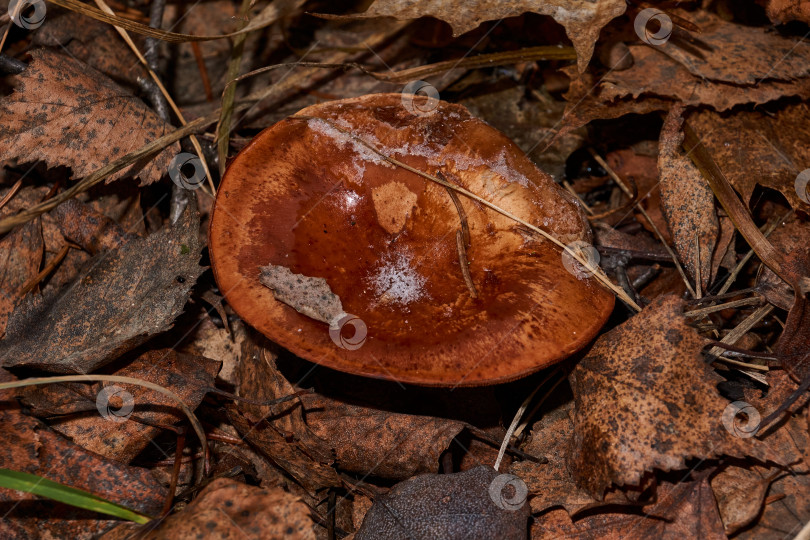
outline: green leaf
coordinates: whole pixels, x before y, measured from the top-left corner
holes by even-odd
[[[148,523],[152,518],[96,496],[88,492],[52,481],[36,475],[7,469],[0,469],[0,487],[21,491],[44,497],[79,508],[86,509],[142,524]]]

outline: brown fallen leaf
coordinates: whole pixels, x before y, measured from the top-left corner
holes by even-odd
[[[198,265],[201,249],[198,229],[199,217],[195,204],[189,204],[181,217],[175,225],[144,238],[136,238],[116,250],[99,254],[89,264],[73,285],[57,294],[25,302],[16,309],[9,320],[6,337],[0,344],[0,361],[4,367],[25,366],[60,373],[87,373],[109,362],[147,340],[151,336],[170,328],[173,321],[182,311],[195,282],[204,269]]]
[[[50,167],[62,165],[72,167],[72,178],[82,177],[173,130],[141,101],[130,95],[102,74],[68,56],[46,49],[37,49],[30,52],[33,59],[24,72],[14,77],[16,92],[0,100],[0,160],[16,159],[21,162],[45,161]],[[168,170],[170,161],[179,151],[179,144],[174,143],[155,157],[134,164],[111,176],[108,181],[129,176],[140,177],[143,185],[157,182]]]
[[[680,63],[695,76],[713,80],[745,85],[755,85],[765,80],[791,81],[810,75],[810,43],[803,39],[783,36],[764,27],[748,26],[727,21],[705,10],[687,13],[681,10],[674,10],[673,14],[688,19],[700,29],[699,33],[693,35],[695,42],[695,49],[682,47],[679,41],[672,39],[655,48]]]
[[[672,539],[691,538],[726,540],[726,536],[709,483],[704,477],[699,480],[682,481],[678,483],[662,482],[656,491],[657,503],[642,508],[642,513],[604,513],[591,515],[572,521],[564,509],[555,509],[536,519],[532,526],[532,539],[623,540],[648,540],[652,538]]]
[[[686,105],[707,105],[719,111],[724,111],[738,105],[750,103],[764,103],[786,96],[810,97],[810,78],[805,77],[798,80],[786,82],[769,80],[764,80],[752,85],[742,85],[710,80],[693,75],[682,65],[656,49],[643,45],[632,45],[628,46],[635,62],[629,69],[608,73],[600,84],[599,98],[609,103],[618,98],[649,96],[675,99]]]
[[[795,218],[781,226],[777,227],[768,238],[772,245],[778,250],[791,258],[806,258],[810,257],[808,242],[810,238],[810,223]],[[792,287],[778,276],[769,268],[763,265],[762,269],[758,276],[756,289],[767,298],[769,302],[788,312],[793,306],[794,300],[794,292]]]
[[[529,501],[533,513],[539,513],[556,506],[562,506],[571,515],[589,507],[602,504],[577,485],[567,466],[566,457],[573,433],[573,424],[569,415],[573,410],[573,402],[545,414],[533,427],[531,441],[522,450],[532,455],[546,457],[548,461],[545,465],[523,460],[512,465],[511,472],[524,480],[529,490]]]
[[[51,47],[55,49],[63,48],[70,56],[98,71],[117,82],[130,88],[138,88],[137,78],[148,78],[148,73],[141,63],[134,57],[131,50],[112,26],[71,11],[48,12],[46,23],[32,35],[32,41],[35,46]],[[130,35],[143,51],[143,38],[135,33]],[[75,32],[80,27],[83,31]]]
[[[680,131],[682,122],[682,106],[676,106],[670,110],[662,128],[659,151],[660,188],[662,209],[672,234],[675,249],[694,283],[699,275],[701,279],[700,290],[706,291],[712,279],[712,259],[720,230],[715,208],[714,194],[700,172],[681,148],[682,135]]]
[[[604,120],[615,119],[630,114],[645,114],[657,111],[667,111],[675,102],[671,100],[645,96],[644,99],[632,99],[626,98],[616,99],[609,102],[602,98],[598,77],[589,72],[578,75],[573,65],[560,70],[572,79],[568,91],[563,95],[567,102],[562,121],[554,137],[548,142],[549,146],[562,135],[579,128],[595,120]]]
[[[703,459],[721,455],[749,456],[762,460],[778,458],[754,438],[737,438],[724,428],[724,412],[728,404],[714,388],[721,379],[704,363],[701,352],[706,342],[687,323],[682,314],[684,302],[672,295],[658,298],[642,312],[599,338],[589,353],[575,368],[569,379],[575,396],[574,437],[568,456],[568,463],[577,482],[595,498],[601,499],[606,488],[613,484],[620,486],[638,486],[644,473],[655,469],[666,471],[685,468],[688,459]]]
[[[4,443],[0,452],[0,467],[39,475],[56,482],[88,491],[98,496],[148,515],[160,513],[167,492],[152,475],[149,470],[125,465],[101,457],[69,441],[34,418],[24,415],[13,402],[4,401],[0,416],[0,429],[4,435]],[[73,538],[89,540],[120,523],[118,520],[44,499],[22,492],[0,488],[0,505],[4,516],[0,523],[0,535],[4,538]],[[0,370],[0,380],[6,382],[14,379],[4,370]],[[7,399],[8,391],[2,396]]]
[[[37,218],[5,235],[0,241],[0,301],[0,336],[4,333],[9,316],[22,299],[22,288],[37,276],[43,256],[44,245],[41,220]],[[27,187],[17,193],[6,206],[0,209],[0,216],[5,217],[39,201],[43,195],[44,190]],[[1,190],[0,199],[10,191]]]
[[[744,202],[749,203],[756,184],[776,190],[783,195],[794,209],[810,213],[810,204],[800,198],[796,186],[796,176],[810,164],[810,107],[805,103],[787,104],[772,115],[757,111],[740,111],[730,115],[721,115],[712,111],[702,110],[689,114],[686,118],[688,122],[700,135],[702,141],[730,183],[742,196]]]
[[[782,24],[791,21],[801,21],[810,24],[810,4],[803,0],[767,0],[766,12],[771,21],[777,24]]]
[[[625,12],[626,4],[619,0],[515,0],[492,2],[486,0],[464,1],[456,1],[422,0],[418,1],[388,0],[376,0],[364,13],[352,15],[351,18],[393,17],[399,20],[416,19],[422,17],[431,16],[446,22],[452,26],[454,37],[474,29],[484,22],[498,20],[519,15],[528,12],[551,16],[564,27],[577,52],[577,61],[580,71],[584,71],[592,56],[595,44],[601,30],[607,23]]]
[[[441,454],[449,447],[451,442],[465,427],[465,423],[438,417],[396,413],[388,410],[354,404],[315,394],[301,396],[306,412],[307,423],[314,433],[329,443],[333,448],[336,455],[336,464],[340,469],[361,474],[368,474],[384,478],[401,479],[420,473],[437,471]]]
[[[180,511],[165,518],[156,528],[136,536],[145,540],[176,540],[180,538],[216,538],[225,540],[251,538],[259,538],[271,540],[312,540],[316,538],[308,508],[299,499],[280,488],[266,489],[246,485],[227,478],[219,478],[214,480],[190,503]],[[131,526],[124,526],[104,536],[105,540],[130,538],[136,529]]]
[[[711,478],[710,482],[724,526],[726,534],[731,535],[753,522],[759,515],[764,505],[766,495],[773,481],[780,472],[775,473],[763,478],[756,472],[745,468],[734,466],[728,466]]]
[[[90,254],[94,255],[100,252],[119,247],[135,237],[135,235],[129,234],[113,220],[75,199],[71,199],[56,207],[50,214],[56,222],[63,237],[77,244]]]
[[[163,394],[138,386],[123,384],[111,386],[98,383],[91,385],[69,383],[44,387],[30,387],[21,392],[24,402],[34,408],[33,415],[70,415],[51,421],[51,427],[87,450],[120,462],[129,463],[162,431],[161,426],[171,426],[187,418],[176,402]],[[213,386],[220,363],[203,357],[179,354],[170,349],[148,351],[114,374],[145,380],[167,388],[177,394],[192,411],[200,404],[209,387]],[[118,405],[112,398],[104,400],[101,393],[106,387],[120,389],[133,408],[124,416],[115,415],[125,404]],[[93,414],[75,414],[85,412]]]
[[[355,536],[355,540],[398,540],[404,538],[437,538],[444,539],[467,538],[496,538],[506,540],[518,540],[527,538],[529,507],[525,500],[525,486],[519,478],[513,475],[500,474],[490,466],[480,466],[463,472],[450,474],[424,474],[413,477],[394,486],[390,492],[376,499]]]

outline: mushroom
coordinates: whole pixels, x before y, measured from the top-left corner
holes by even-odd
[[[417,171],[468,191],[567,243],[590,241],[590,229],[578,203],[526,157],[505,135],[470,115],[464,106],[407,94],[377,94],[312,105],[264,130],[232,161],[219,188],[208,236],[212,265],[219,288],[240,317],[275,342],[304,359],[345,372],[427,386],[478,386],[515,380],[564,359],[592,340],[613,309],[614,296],[594,279],[565,266],[562,249],[490,207],[422,176]]]

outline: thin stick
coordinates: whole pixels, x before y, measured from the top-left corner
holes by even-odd
[[[686,317],[696,317],[701,318],[706,315],[715,312],[727,309],[750,305],[761,305],[763,301],[761,297],[753,297],[720,304],[683,312]]]
[[[412,167],[383,153],[370,143],[328,120],[318,117],[294,115],[288,118],[292,120],[314,120],[324,122],[334,129],[348,136],[362,144],[390,163],[405,169],[426,179],[453,190],[474,200],[496,212],[517,222],[560,247],[584,267],[591,272],[594,277],[623,301],[636,311],[641,311],[640,307],[622,288],[612,283],[603,270],[564,244],[551,234],[537,227],[473,193],[464,188],[456,186],[429,174]]]
[[[22,287],[19,293],[20,296],[24,296],[30,292],[48,275],[54,270],[65,257],[72,246],[67,242],[60,250],[39,273]]]
[[[471,297],[474,299],[478,297],[476,289],[470,273],[468,260],[466,254],[465,242],[463,236],[462,230],[460,229],[456,231],[456,240],[462,274],[465,282],[470,292]]]
[[[720,340],[722,343],[731,344],[735,343],[747,332],[752,328],[761,320],[773,311],[774,307],[769,304],[759,308],[752,313],[736,327]],[[714,347],[709,351],[707,360],[714,361],[724,352],[718,347]]]
[[[4,197],[0,201],[0,209],[2,209],[14,196],[19,190],[22,184],[22,179],[19,179],[9,190]]]
[[[150,66],[147,60],[140,51],[131,38],[125,29],[115,25],[116,30],[134,53],[138,59],[147,70],[149,74],[164,96],[177,117],[184,127],[187,123],[182,113],[162,83],[160,79]],[[200,160],[208,180],[212,195],[216,197],[216,189],[214,185],[212,176],[200,144],[196,136],[192,134],[190,137],[191,142]],[[116,16],[114,11],[108,6],[104,0],[94,0],[100,9],[110,15]]]
[[[695,270],[695,287],[696,299],[700,299],[702,296],[702,273],[701,266],[700,249],[699,236],[697,232],[695,232],[695,257],[696,261]]]

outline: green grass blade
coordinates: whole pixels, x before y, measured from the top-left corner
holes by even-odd
[[[109,515],[141,524],[148,523],[152,518],[96,496],[88,492],[52,481],[36,475],[7,469],[0,469],[0,487],[26,492],[51,499],[68,505]]]

